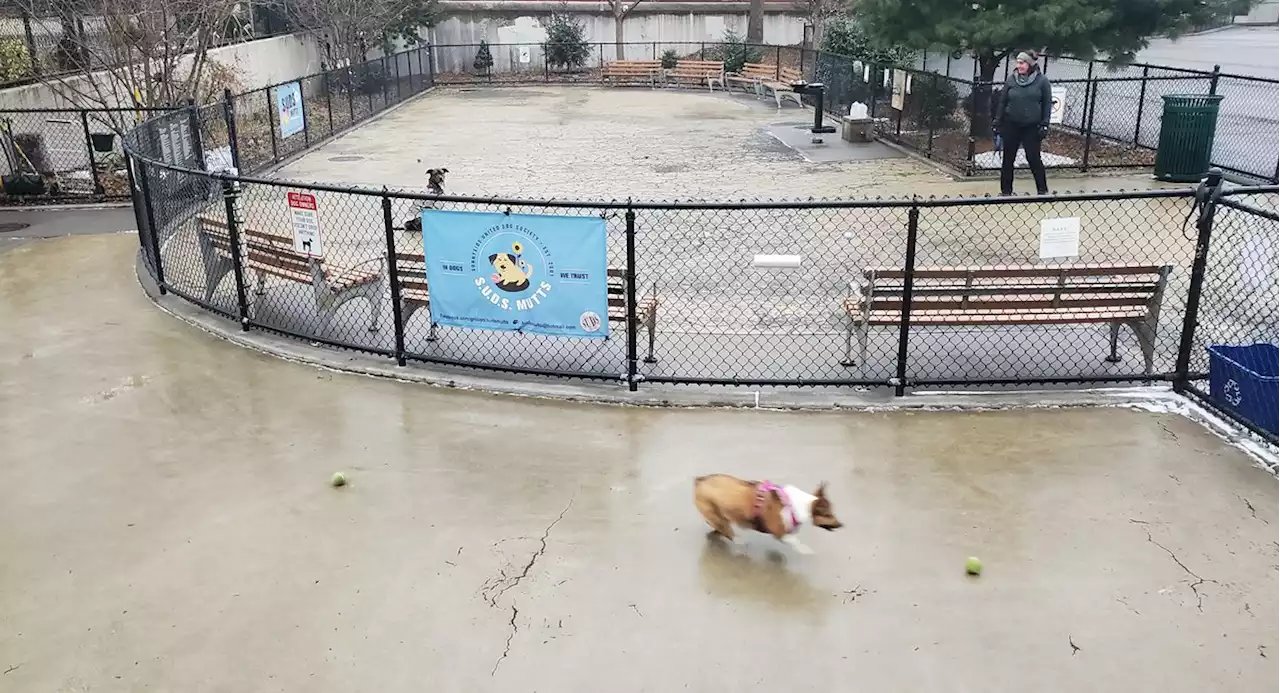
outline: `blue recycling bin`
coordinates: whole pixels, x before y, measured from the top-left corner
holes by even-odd
[[[1243,346],[1211,345],[1206,347],[1210,360],[1210,375],[1211,399],[1221,408],[1233,412],[1274,436],[1278,433],[1280,414],[1280,349],[1275,344],[1258,343]]]

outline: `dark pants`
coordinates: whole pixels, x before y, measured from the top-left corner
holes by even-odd
[[[1017,151],[1021,146],[1025,151],[1028,164],[1035,180],[1037,192],[1043,194],[1048,192],[1045,169],[1040,152],[1041,137],[1038,125],[1024,126],[1006,123],[1001,132],[1003,143],[1003,157],[1000,181],[1001,194],[1012,194]]]

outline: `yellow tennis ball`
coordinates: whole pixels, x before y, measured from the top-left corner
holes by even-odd
[[[335,487],[340,487],[346,485],[346,478],[344,472],[335,472],[331,478],[331,484]]]
[[[982,561],[978,558],[972,556],[967,558],[965,566],[967,574],[976,576],[980,575],[983,569]]]

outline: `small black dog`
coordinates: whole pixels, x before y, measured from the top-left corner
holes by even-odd
[[[428,190],[431,194],[440,195],[444,194],[443,188],[445,176],[448,172],[448,168],[433,168],[426,171],[428,175]],[[404,227],[407,232],[416,232],[421,233],[421,217],[416,217],[405,222]],[[423,208],[430,208],[430,205],[424,205]]]

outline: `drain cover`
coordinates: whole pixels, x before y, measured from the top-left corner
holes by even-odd
[[[329,160],[335,162],[351,162],[363,160],[366,157],[355,155],[346,155],[344,156],[338,156],[330,157]]]
[[[26,223],[12,222],[8,222],[6,223],[0,223],[0,233],[6,233],[20,231],[29,228],[30,225]]]

